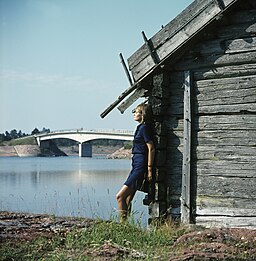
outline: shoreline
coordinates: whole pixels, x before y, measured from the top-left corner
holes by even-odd
[[[36,145],[22,145],[10,146],[4,145],[6,146],[0,146],[0,157],[49,157],[53,156],[51,153],[44,155],[40,152],[40,148]],[[94,146],[93,149],[93,155],[97,155],[104,156],[108,159],[130,159],[131,157],[131,150],[129,149],[120,148],[120,146]],[[78,148],[75,146],[71,146],[67,147],[60,147],[59,149],[67,155],[65,156],[78,156]],[[55,156],[62,156],[60,155],[54,155]]]

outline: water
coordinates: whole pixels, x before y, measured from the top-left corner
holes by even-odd
[[[57,216],[75,216],[93,218],[109,219],[118,217],[117,205],[115,195],[126,178],[129,172],[131,164],[130,160],[115,160],[100,158],[60,157],[45,158],[39,157],[29,157],[25,158],[13,157],[0,157],[0,210],[23,212],[53,214]],[[146,224],[147,216],[147,207],[142,205],[142,201],[145,194],[137,192],[133,201],[133,215],[135,220],[142,224]]]

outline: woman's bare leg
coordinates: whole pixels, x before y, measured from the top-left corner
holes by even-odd
[[[118,207],[120,212],[120,221],[121,223],[127,219],[127,215],[129,211],[131,202],[136,191],[133,189],[132,189],[125,185],[123,185],[123,186],[117,194],[116,197],[118,203]]]

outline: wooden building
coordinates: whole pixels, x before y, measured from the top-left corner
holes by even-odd
[[[116,105],[122,113],[140,97],[145,97],[153,108],[157,139],[157,151],[155,167],[155,189],[149,193],[149,197],[153,197],[153,201],[149,205],[149,212],[152,218],[163,217],[167,218],[180,215],[182,222],[189,223],[194,222],[201,225],[210,226],[256,227],[256,4],[255,0],[196,0],[149,40],[143,31],[144,44],[127,60],[132,75],[130,79],[131,86],[121,94],[119,98],[104,111],[101,116],[105,117]]]

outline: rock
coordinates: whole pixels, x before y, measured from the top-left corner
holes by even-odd
[[[14,148],[14,146],[0,146],[0,156],[3,156],[8,157],[6,156],[10,157],[13,156],[17,156],[17,154]]]
[[[17,145],[15,146],[14,147],[14,148],[16,152],[19,157],[32,157],[40,155],[40,149],[38,145]]]
[[[121,148],[119,149],[113,153],[108,155],[107,156],[108,159],[131,159],[132,155],[132,151],[131,149],[127,149]]]

